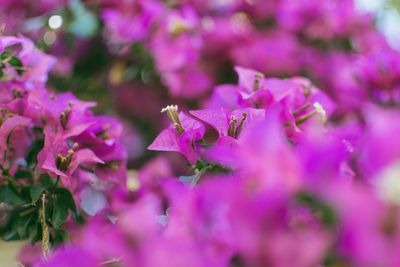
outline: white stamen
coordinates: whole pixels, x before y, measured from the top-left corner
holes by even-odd
[[[169,105],[161,110],[161,113],[166,112],[170,120],[175,128],[178,132],[180,134],[184,133],[184,129],[181,121],[179,117],[178,108],[178,106],[176,105]]]
[[[327,114],[325,110],[322,105],[318,102],[315,102],[313,105],[316,112],[319,117],[321,123],[325,123],[327,120]]]
[[[171,33],[176,35],[186,31],[190,29],[190,25],[183,19],[179,17],[175,16],[172,16],[171,19],[168,24],[168,31]]]
[[[161,110],[161,114],[162,113],[170,111],[177,112],[178,110],[178,106],[176,105],[167,105],[166,107]]]

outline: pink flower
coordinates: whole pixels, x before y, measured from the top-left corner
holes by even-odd
[[[222,108],[218,109],[193,110],[189,113],[198,119],[207,123],[211,125],[218,133],[220,137],[228,136],[237,139],[244,129],[253,123],[264,120],[265,115],[265,111],[251,108],[238,109],[230,112]]]
[[[91,114],[90,108],[96,105],[94,102],[85,102],[78,99],[69,92],[60,94],[55,94],[48,91],[43,88],[32,91],[29,95],[28,100],[28,108],[26,112],[27,113],[34,118],[35,122],[39,124],[45,121],[45,128],[49,128],[54,132],[58,132],[63,134],[65,138],[79,135],[91,125],[95,123],[95,121]]]
[[[5,74],[7,76],[11,76],[11,79],[25,83],[28,89],[33,89],[35,85],[47,82],[47,76],[50,69],[55,63],[55,58],[45,54],[34,46],[32,41],[22,36],[17,37],[11,36],[2,36],[0,39],[0,53],[7,53],[8,57],[15,56],[22,62],[22,75],[18,75],[16,70],[11,67],[7,67]]]
[[[70,246],[72,247],[68,247],[62,248],[56,252],[52,256],[50,261],[45,260],[33,266],[38,267],[49,267],[58,266],[63,267],[78,266],[78,265],[90,267],[95,267],[99,266],[94,257],[89,253],[85,250],[80,247]]]
[[[92,164],[105,163],[100,159],[89,149],[79,149],[79,145],[75,143],[70,147],[68,146],[67,141],[63,136],[55,134],[49,131],[45,131],[45,140],[44,147],[38,155],[38,163],[41,169],[53,176],[59,176],[63,181],[68,182],[67,178],[71,178],[73,174],[81,164]]]
[[[164,151],[172,151],[181,153],[192,164],[201,158],[198,156],[199,146],[195,143],[202,139],[205,132],[205,128],[201,123],[182,113],[178,113],[178,106],[168,106],[161,112],[166,112],[172,123],[170,127],[162,131],[148,148],[149,150]]]
[[[131,3],[118,1],[112,1],[104,0],[106,7],[102,9],[101,16],[105,23],[106,29],[106,33],[111,35],[109,39],[114,44],[125,43],[141,41],[147,38],[153,27],[155,22],[161,18],[164,7],[156,1],[151,0],[141,1],[136,1]],[[132,27],[127,28],[126,25],[131,25]]]
[[[32,141],[30,138],[28,133],[32,124],[31,120],[28,118],[16,115],[18,116],[12,116],[8,118],[0,118],[0,159],[1,157],[3,166],[5,162],[10,159],[24,158],[25,154],[30,146]],[[5,119],[5,121],[1,121],[1,120]]]

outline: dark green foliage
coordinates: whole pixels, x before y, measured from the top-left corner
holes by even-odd
[[[21,76],[24,72],[24,68],[23,63],[16,55],[18,51],[19,47],[8,47],[4,49],[4,50],[0,55],[0,78],[4,78],[4,74],[3,69],[8,65],[12,67],[16,70],[17,74]]]
[[[307,192],[302,192],[298,193],[297,198],[298,202],[307,206],[313,211],[317,214],[319,214],[323,223],[329,227],[332,228],[336,225],[336,215],[334,209],[328,204],[320,200],[316,197]]]
[[[42,226],[40,220],[40,215],[44,206],[46,222],[49,229],[50,243],[53,247],[68,240],[68,233],[61,228],[71,213],[73,218],[79,222],[83,220],[79,215],[71,192],[67,189],[60,186],[57,179],[52,178],[48,175],[43,173],[36,177],[35,170],[37,167],[37,156],[43,147],[43,133],[42,129],[36,128],[33,133],[36,137],[25,159],[26,163],[20,166],[13,172],[1,165],[1,171],[0,175],[4,178],[0,184],[0,211],[6,215],[0,222],[0,236],[4,241],[30,239],[32,244],[42,240]],[[17,61],[12,63],[18,65]]]

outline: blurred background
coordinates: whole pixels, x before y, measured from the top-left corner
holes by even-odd
[[[93,112],[107,114],[121,118],[125,128],[124,142],[128,152],[130,169],[137,169],[156,154],[145,149],[167,122],[159,112],[166,104],[177,104],[184,109],[197,108],[206,105],[214,86],[224,83],[237,83],[233,67],[237,65],[254,68],[270,76],[286,77],[299,75],[306,76],[335,98],[335,90],[349,90],[349,78],[355,61],[387,44],[397,54],[400,49],[400,0],[324,0],[324,5],[315,0],[307,4],[300,0],[196,0],[168,1],[146,0],[142,1],[94,0],[0,0],[0,30],[3,35],[23,35],[32,39],[39,48],[56,57],[58,61],[49,78],[48,87],[59,92],[71,91],[81,99],[98,102]],[[6,260],[14,258],[13,247],[16,243],[4,249],[0,244],[0,266],[9,266]],[[351,99],[334,99],[351,106]],[[341,74],[332,76],[344,78],[339,81],[333,81],[330,73]],[[181,160],[170,155],[169,161]],[[299,25],[300,18],[308,24]],[[379,31],[375,33],[375,24]]]
[[[249,6],[244,8],[238,7],[235,0],[195,1],[150,1],[154,7],[134,1],[120,1],[42,0],[38,1],[18,0],[1,0],[0,21],[3,34],[21,34],[32,38],[41,49],[57,57],[58,62],[49,79],[48,86],[58,91],[70,90],[80,98],[99,103],[93,111],[120,117],[125,124],[126,134],[126,144],[129,154],[129,166],[135,169],[153,155],[145,149],[160,129],[160,108],[167,104],[175,103],[188,108],[194,108],[200,106],[214,84],[236,82],[233,65],[240,64],[255,68],[259,66],[237,55],[245,50],[252,49],[266,41],[267,49],[274,50],[276,46],[284,46],[289,51],[277,52],[284,57],[296,52],[297,40],[293,40],[293,36],[300,36],[307,30],[306,26],[298,32],[287,29],[276,21],[277,12],[281,12],[280,2],[290,10],[293,1],[265,1],[265,5],[258,1],[244,1]],[[174,16],[174,9],[182,9],[181,3],[199,7],[194,11],[183,12],[182,18],[187,19],[182,25],[172,24],[179,32],[179,26],[188,27],[192,16],[195,24],[199,19],[203,28],[216,27],[216,33],[205,34],[190,40],[192,48],[188,46],[184,39],[181,43],[171,43],[172,49],[158,48],[164,40],[158,29],[151,33],[142,33],[153,18],[145,17],[147,8],[156,10],[158,5],[162,5],[167,16]],[[355,0],[353,8],[358,12],[372,16],[380,31],[394,49],[400,49],[400,0]],[[201,76],[195,81],[186,81],[182,73],[170,72],[171,66],[164,62],[162,53],[167,53],[166,58],[180,57],[178,49],[191,50],[184,57],[200,57],[201,62],[194,66],[205,69],[207,74],[211,72],[218,73],[218,77],[212,77],[212,83]],[[259,70],[275,76],[307,75],[319,86],[325,85],[310,70],[284,65]],[[231,49],[228,43],[237,42],[248,42],[245,35],[260,35],[265,33],[269,38],[260,37],[261,43],[247,44],[241,48],[237,46]],[[329,39],[304,40],[307,45],[331,49],[323,43]],[[199,88],[200,93],[185,92],[181,87],[192,87],[203,82],[206,89]],[[235,35],[242,35],[239,39],[231,36],[223,19],[229,16]],[[218,46],[232,50],[229,56],[212,57],[222,51]],[[265,56],[266,61],[278,61],[272,54]],[[325,1],[334,4],[353,1]],[[218,40],[214,34],[218,34],[224,36]],[[203,75],[195,70],[193,76]],[[170,21],[162,20],[159,26]],[[198,44],[193,42],[206,42],[206,44]],[[261,13],[256,12],[258,6]],[[261,61],[258,65],[265,64]]]

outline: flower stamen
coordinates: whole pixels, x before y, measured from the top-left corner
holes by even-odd
[[[68,151],[66,156],[61,155],[63,154],[58,154],[56,158],[56,165],[58,169],[64,172],[67,171],[68,168],[71,163],[73,155],[77,150],[79,146],[77,143],[74,143],[71,149],[69,150]]]
[[[296,118],[295,122],[297,126],[301,125],[302,124],[308,120],[313,116],[316,114],[316,110],[314,108],[312,111],[308,113],[297,118]]]
[[[299,115],[301,113],[310,107],[311,104],[308,102],[302,106],[294,111],[293,114],[295,116]]]
[[[322,105],[318,102],[315,102],[313,105],[314,108],[319,118],[320,122],[324,124],[325,122],[326,124],[327,118],[327,114],[325,110]]]
[[[61,125],[65,131],[66,127],[67,128],[68,119],[72,108],[73,106],[73,102],[69,102],[68,105],[68,106],[60,115],[60,121]]]
[[[107,125],[104,125],[100,131],[96,134],[96,137],[100,138],[105,140],[111,138],[111,136],[106,132],[111,129],[111,125],[109,124],[105,124]]]
[[[168,31],[173,35],[178,35],[189,30],[190,28],[190,27],[187,22],[183,19],[179,17],[175,16],[173,16],[169,22],[168,27]]]
[[[313,116],[316,115],[318,115],[319,120],[322,124],[326,123],[327,119],[327,114],[325,110],[320,103],[316,102],[313,105],[314,109],[310,112],[304,115],[297,118],[296,119],[295,121],[298,126],[302,124]]]
[[[232,115],[230,118],[228,129],[228,133],[227,133],[229,137],[235,138],[235,131],[237,120],[237,118],[236,117]]]
[[[168,105],[168,106],[162,109],[161,112],[162,113],[166,112],[167,114],[167,115],[172,123],[174,128],[177,130],[178,134],[182,134],[185,130],[179,117],[178,110],[178,106],[176,105]]]
[[[235,134],[235,138],[238,138],[240,133],[241,133],[244,123],[247,118],[247,113],[242,113],[242,117],[237,127],[236,126]]]
[[[254,92],[259,90],[260,88],[260,83],[261,79],[264,79],[264,74],[260,73],[256,73],[254,76],[253,89]]]

